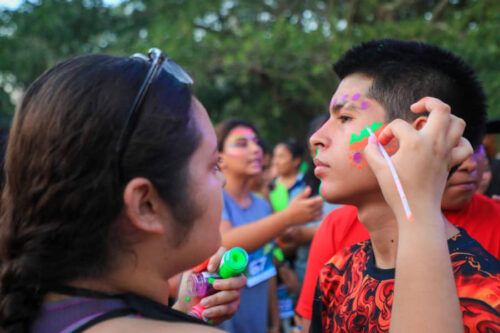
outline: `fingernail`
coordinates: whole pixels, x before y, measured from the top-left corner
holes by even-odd
[[[200,302],[200,303],[203,307],[207,307],[209,305],[209,301],[206,299],[202,299]]]
[[[368,142],[371,144],[376,144],[378,142],[377,137],[373,134],[372,133],[369,137]]]
[[[206,318],[214,316],[213,315],[213,310],[207,309],[209,310],[205,310],[203,313],[203,316]]]

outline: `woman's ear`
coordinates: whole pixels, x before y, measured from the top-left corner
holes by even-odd
[[[218,155],[218,165],[221,170],[224,170],[226,166],[225,161],[225,154],[223,152],[219,152]]]
[[[138,231],[149,234],[163,234],[165,231],[165,226],[162,217],[162,208],[161,204],[163,201],[152,184],[147,178],[137,177],[128,182],[125,188],[123,196],[124,206],[124,213],[132,227]]]
[[[425,116],[421,116],[419,117],[413,121],[412,125],[415,129],[419,130],[423,128],[427,121],[427,117]]]

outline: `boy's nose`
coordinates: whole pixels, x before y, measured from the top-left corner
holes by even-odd
[[[477,163],[476,156],[473,154],[463,162],[462,163],[459,168],[459,170],[464,171],[468,171],[466,172],[470,173],[474,172],[477,168]]]
[[[315,149],[315,151],[318,147],[322,147],[326,146],[326,138],[323,134],[324,129],[322,128],[325,126],[322,126],[322,127],[312,134],[309,140],[311,147],[312,145]]]

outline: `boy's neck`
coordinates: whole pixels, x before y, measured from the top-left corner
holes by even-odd
[[[358,205],[358,215],[359,219],[368,231],[371,240],[375,258],[375,261],[378,268],[387,269],[395,267],[397,246],[398,242],[398,228],[397,221],[390,207],[384,201],[378,202],[366,203],[362,205]]]
[[[375,202],[358,205],[358,215],[359,219],[366,228],[369,234],[375,258],[376,267],[383,269],[390,269],[395,268],[397,248],[398,244],[398,223],[390,207],[384,202]],[[459,232],[457,228],[445,219],[445,233],[448,240]]]

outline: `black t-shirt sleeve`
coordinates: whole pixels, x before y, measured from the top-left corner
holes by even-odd
[[[313,299],[313,308],[309,333],[323,333],[323,319],[322,321],[323,304],[322,295],[319,283],[319,278],[316,285],[315,295]]]

